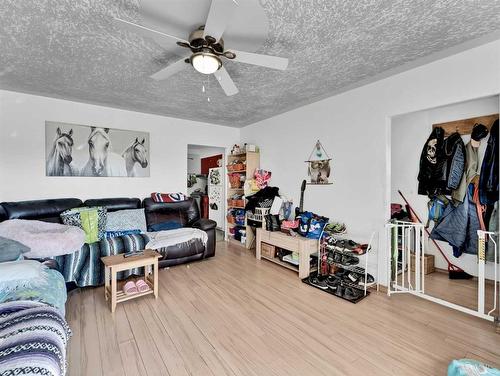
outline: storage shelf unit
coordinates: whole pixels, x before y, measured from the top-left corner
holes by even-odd
[[[255,247],[255,233],[251,226],[248,225],[247,218],[245,214],[245,224],[242,226],[228,223],[226,229],[227,239],[232,243],[244,246],[248,249]],[[245,181],[254,177],[255,170],[260,167],[260,154],[257,152],[249,152],[236,154],[231,154],[227,156],[228,165],[230,165],[236,160],[244,161],[246,165],[244,170],[236,171],[227,171],[228,174],[232,174],[236,173],[244,176]],[[243,243],[233,238],[235,237],[230,233],[230,229],[235,227],[244,228],[246,235],[246,241]],[[231,188],[228,178],[228,199],[234,194],[246,194],[244,187],[238,188]],[[236,206],[228,205],[227,209],[244,209],[244,206]],[[247,201],[245,198],[245,205]]]

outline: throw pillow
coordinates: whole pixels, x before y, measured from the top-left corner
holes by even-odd
[[[154,202],[177,202],[184,201],[188,199],[188,197],[182,193],[163,193],[155,192],[151,194],[151,197]]]
[[[108,212],[107,215],[106,232],[126,231],[139,229],[140,231],[145,233],[147,229],[145,214],[144,209],[126,209],[124,210],[120,210],[113,212]]]
[[[23,254],[29,252],[31,249],[23,244],[11,239],[0,237],[0,262],[5,262],[18,260]]]
[[[165,221],[167,222],[162,222],[151,225],[149,228],[152,231],[163,231],[176,229],[181,228],[184,226],[178,221]]]
[[[64,224],[67,225],[79,227],[84,230],[85,234],[86,234],[85,243],[93,243],[101,240],[104,236],[107,218],[107,211],[106,207],[83,207],[66,210],[60,216]]]

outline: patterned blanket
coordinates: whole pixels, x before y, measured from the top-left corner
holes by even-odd
[[[30,301],[17,301],[0,304],[0,376],[31,375],[65,376],[66,371],[66,349],[71,333],[63,315],[56,309],[42,303]]]
[[[59,256],[54,258],[58,264],[58,269],[64,277],[66,282],[74,282],[78,287],[97,286],[104,285],[104,265],[100,259],[101,257],[145,249],[145,245],[149,242],[148,236],[141,234],[132,234],[106,239],[90,244],[84,244],[81,250],[69,255]],[[137,268],[118,273],[118,279],[124,279],[132,275],[138,275],[143,274],[143,268]]]

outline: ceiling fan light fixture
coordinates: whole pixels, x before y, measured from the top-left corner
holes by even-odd
[[[214,54],[210,52],[197,52],[192,55],[190,59],[191,63],[195,70],[203,74],[214,74],[217,70],[221,68],[222,64],[221,60]]]

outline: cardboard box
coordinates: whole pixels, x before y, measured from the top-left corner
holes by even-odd
[[[425,254],[424,257],[424,274],[429,274],[435,271],[434,260],[434,255]],[[411,265],[410,267],[412,272],[416,271],[415,270],[415,255],[411,253],[410,260]]]

